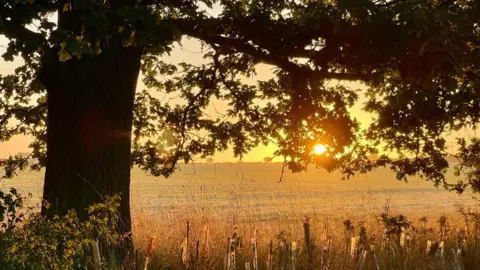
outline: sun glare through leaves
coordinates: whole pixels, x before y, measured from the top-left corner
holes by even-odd
[[[314,146],[314,153],[317,155],[322,155],[327,150],[325,146],[321,144],[318,144]]]

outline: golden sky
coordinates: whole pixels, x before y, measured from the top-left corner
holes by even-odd
[[[193,39],[184,39],[181,46],[175,45],[174,49],[170,56],[167,56],[163,59],[167,62],[174,63],[185,62],[195,64],[199,64],[203,62],[200,41]],[[17,136],[6,142],[0,143],[0,158],[4,158],[19,152],[29,152],[28,145],[31,138],[23,136]],[[256,147],[249,154],[245,156],[243,160],[247,162],[254,161],[261,161],[264,157],[271,156],[276,149],[273,145]],[[265,65],[259,65],[257,69],[257,77],[248,80],[253,83],[257,80],[264,80],[273,76],[273,67]],[[6,62],[0,58],[0,74],[4,75],[13,73],[14,68],[21,64],[21,60],[17,59],[13,62]],[[365,112],[361,110],[361,102],[352,109],[352,114],[365,126],[371,117]],[[231,150],[222,153],[218,153],[213,157],[215,161],[222,162],[227,162],[236,161]],[[7,41],[4,37],[0,36],[0,54],[3,54]],[[217,110],[221,111],[227,108],[225,105],[217,102],[215,106]],[[362,88],[362,84],[347,82],[348,86],[355,88]],[[137,91],[144,89],[143,83],[139,80]]]
[[[185,62],[195,64],[199,64],[203,62],[201,45],[199,41],[194,39],[183,39],[180,45],[175,45],[173,51],[170,56],[163,57],[166,62],[174,63]],[[18,136],[5,143],[0,142],[0,159],[8,156],[20,152],[29,152],[28,145],[30,138],[21,136]],[[359,93],[360,99],[358,103],[350,110],[351,114],[360,122],[363,128],[367,127],[371,120],[372,116],[362,110],[362,107],[364,102],[363,93]],[[264,157],[271,156],[275,149],[273,145],[261,146],[254,149],[244,157],[244,161],[261,161]],[[252,84],[259,80],[264,80],[273,76],[272,67],[265,65],[259,65],[257,69],[257,77],[248,79]],[[0,75],[12,73],[15,67],[22,63],[18,59],[13,62],[6,62],[0,57]],[[445,135],[449,144],[454,145],[455,138],[459,136],[469,137],[476,136],[476,131],[471,129],[458,132],[454,132]],[[231,150],[222,153],[218,153],[213,157],[215,161],[226,162],[236,161]],[[226,105],[215,101],[215,108],[211,108],[206,112],[210,115],[216,115],[215,110],[221,111],[226,109]],[[221,11],[221,7],[217,5],[210,9],[204,7],[205,11],[211,15],[216,17]],[[343,82],[341,83],[353,89],[365,89],[365,86],[354,82]],[[5,50],[5,46],[7,39],[0,35],[0,56]],[[140,79],[138,85],[137,92],[145,88]],[[56,22],[56,15],[51,13],[50,18],[52,22]],[[279,158],[274,161],[281,161]],[[332,81],[331,84],[336,84]]]

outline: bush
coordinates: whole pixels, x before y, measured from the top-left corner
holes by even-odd
[[[2,228],[0,232],[0,269],[87,269],[93,265],[91,246],[97,241],[109,245],[116,244],[120,238],[116,231],[116,212],[119,206],[119,196],[107,197],[103,203],[93,205],[88,208],[88,220],[80,221],[75,211],[71,210],[64,216],[55,216],[48,218],[23,206],[24,199],[12,188],[9,193],[0,192],[0,224]],[[28,214],[22,213],[25,209]]]

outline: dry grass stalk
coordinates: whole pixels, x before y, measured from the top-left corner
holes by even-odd
[[[405,245],[406,235],[405,233],[402,228],[402,231],[400,235],[400,239],[399,241],[401,249],[402,247],[403,249]]]
[[[268,256],[267,261],[267,269],[272,270],[273,270],[273,240],[271,240],[270,243]]]
[[[185,237],[182,243],[181,248],[181,257],[182,265],[187,266],[188,262],[188,257],[187,253],[188,247],[188,239],[189,238]]]
[[[364,221],[360,221],[359,223],[360,231],[359,238],[358,236],[357,242],[355,255],[357,259],[361,257],[363,250],[364,252],[367,248],[368,242],[368,236],[366,227],[366,223]]]
[[[186,225],[186,234],[184,240],[182,244],[182,253],[181,251],[182,257],[182,263],[185,267],[187,270],[189,267],[189,258],[191,262],[192,260],[191,255],[189,251],[190,239],[190,222],[191,221],[187,220]]]
[[[231,258],[230,253],[232,242],[230,238],[228,238],[228,242],[226,255],[225,260],[225,269],[227,269],[227,270],[231,268]]]
[[[456,232],[456,241],[457,247],[458,249],[466,251],[467,249],[467,242],[466,231],[463,229],[458,229],[457,227]]]
[[[383,231],[381,245],[381,250],[383,250],[389,246],[389,242],[390,242],[389,236],[386,229]]]
[[[232,269],[236,269],[236,239],[230,239],[231,244],[230,245],[230,255],[229,253],[230,259],[230,264],[231,262],[230,268]]]
[[[284,240],[280,240],[279,247],[279,257],[280,263],[279,261],[280,267],[280,269],[283,270],[286,268],[286,247],[285,242]]]
[[[326,243],[328,240],[328,224],[329,223],[325,222],[323,224],[323,230],[321,231],[321,235],[319,240],[323,243]]]
[[[444,258],[444,241],[441,241],[439,244],[438,253],[441,258]]]
[[[329,259],[329,255],[331,248],[331,238],[328,233],[328,225],[325,221],[323,225],[323,230],[321,240],[323,247],[322,246],[321,268],[325,270],[329,268],[330,264]]]
[[[198,240],[197,239],[196,246],[195,260],[193,266],[194,264],[194,269],[196,269],[198,265],[199,261],[199,255],[200,251],[199,249],[200,241]]]
[[[322,255],[321,268],[324,270],[325,270],[329,269],[330,263],[330,261],[328,255],[330,250],[329,249],[329,245],[324,245],[323,248]]]
[[[245,270],[250,270],[250,262],[245,262]]]
[[[373,245],[370,245],[370,249],[372,260],[376,268],[374,269],[379,270],[380,270],[380,268],[378,260],[376,253],[376,249],[375,245],[371,244]]]
[[[98,241],[94,241],[96,242],[92,244],[92,248],[94,261],[94,269],[97,270],[101,270],[101,266],[102,264],[101,259],[99,246]]]
[[[290,242],[290,249],[289,247],[290,253],[291,269],[291,270],[295,270],[296,260],[296,256],[297,244],[296,242],[292,242],[291,244]]]
[[[201,251],[203,252],[202,257],[207,258],[209,257],[209,225],[205,224],[206,225],[203,225],[201,236],[201,247],[202,245]]]
[[[359,237],[351,237],[350,242],[350,255],[352,259],[356,259],[357,253],[357,249]]]
[[[237,235],[237,227],[235,224],[235,216],[234,219],[233,224],[234,226],[231,238],[229,238],[229,241],[227,253],[227,269],[236,269],[236,256],[237,240],[238,242]]]
[[[438,247],[437,256],[441,257],[440,258],[440,263],[441,261],[443,265],[442,266],[443,269],[446,269],[446,262],[444,254],[444,241],[441,241],[438,246],[440,247]]]
[[[147,255],[145,259],[144,268],[146,270],[148,269],[148,265],[156,247],[157,242],[157,238],[154,236],[153,235],[150,239],[150,241],[147,250]]]
[[[321,268],[325,270],[330,268],[330,258],[329,258],[332,247],[332,239],[329,237],[327,237],[327,238],[323,244],[322,255]]]
[[[254,227],[253,233],[253,237],[251,238],[252,260],[252,266],[253,270],[258,270],[258,259],[257,242],[257,231]]]
[[[431,240],[427,240],[426,245],[426,255],[429,255],[431,252],[432,245],[432,241]]]
[[[348,219],[346,220],[344,220],[343,223],[345,230],[345,253],[347,256],[350,252],[350,244],[351,234],[353,230],[353,226],[350,220]]]
[[[453,257],[454,258],[453,265],[453,269],[456,270],[464,270],[465,268],[462,259],[462,253],[461,249],[457,248],[459,249],[452,249]]]
[[[307,256],[307,261],[309,265],[313,265],[313,242],[311,234],[311,229],[309,221],[311,219],[307,218],[306,218],[304,222],[304,231],[305,241],[305,245]]]
[[[390,238],[389,237],[388,230],[385,228],[382,235],[381,250],[385,250],[384,249],[389,247]],[[384,219],[387,219],[389,217],[390,211],[390,199],[386,199],[388,200],[386,201],[382,215]],[[389,249],[388,252],[390,254],[391,249]]]
[[[364,266],[366,259],[367,253],[366,249],[365,251],[364,249],[359,257],[358,265],[357,269],[360,270],[362,270]]]

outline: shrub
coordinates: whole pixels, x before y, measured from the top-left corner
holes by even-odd
[[[2,229],[0,233],[0,269],[85,269],[93,265],[91,246],[97,241],[107,245],[116,244],[120,238],[115,229],[116,225],[116,212],[119,205],[119,196],[106,197],[105,202],[89,206],[88,211],[88,220],[81,221],[74,210],[70,210],[65,216],[56,215],[48,218],[37,212],[26,214],[21,210],[33,210],[23,208],[23,198],[12,188],[9,193],[0,192],[0,222]]]

